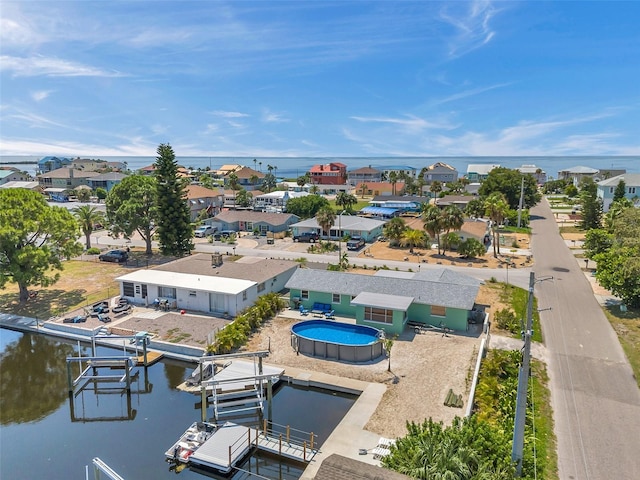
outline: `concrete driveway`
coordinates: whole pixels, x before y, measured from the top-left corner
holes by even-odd
[[[589,283],[569,249],[558,233],[558,228],[548,203],[544,200],[531,210],[533,234],[531,247],[535,260],[534,270],[537,279],[553,276],[553,280],[538,282],[534,288],[540,309],[551,307],[552,311],[542,311],[540,315],[548,353],[552,403],[558,447],[559,478],[580,480],[621,479],[634,480],[640,478],[640,455],[638,451],[640,436],[640,391],[615,333],[601,309]]]

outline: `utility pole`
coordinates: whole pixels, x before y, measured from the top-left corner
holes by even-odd
[[[524,176],[522,176],[521,185],[521,189],[520,194],[518,211],[517,226],[519,229],[521,226],[521,219],[523,206],[524,188]]]
[[[524,442],[524,432],[526,420],[526,416],[528,389],[528,382],[530,374],[531,343],[533,315],[534,285],[539,281],[554,279],[551,277],[546,277],[536,281],[534,272],[531,272],[529,285],[528,296],[526,325],[523,334],[524,343],[522,361],[518,377],[518,383],[514,427],[512,451],[512,462],[516,463],[516,477],[522,477],[522,466]]]

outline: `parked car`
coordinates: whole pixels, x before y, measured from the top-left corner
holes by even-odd
[[[209,235],[213,235],[216,232],[217,228],[209,225],[203,225],[196,228],[195,233],[194,232],[195,237],[201,238],[205,237]]]
[[[102,254],[98,257],[100,261],[120,263],[126,262],[129,256],[127,251],[123,250],[112,250]]]
[[[347,249],[350,250],[358,250],[363,247],[364,247],[365,243],[365,241],[362,237],[358,236],[352,236],[347,242]]]
[[[294,235],[293,240],[296,241],[303,243],[314,243],[318,241],[319,241],[319,234],[314,232],[304,232],[297,235]]]

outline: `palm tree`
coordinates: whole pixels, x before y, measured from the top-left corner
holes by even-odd
[[[228,181],[229,187],[233,190],[237,190],[239,189],[238,176],[234,173],[232,172],[228,177]]]
[[[450,205],[443,210],[442,213],[444,220],[444,230],[448,233],[452,231],[456,231],[460,230],[464,223],[464,215],[462,211],[457,206]]]
[[[253,160],[254,166],[254,170],[256,170],[257,166],[257,159],[254,158]]]
[[[252,185],[254,186],[258,185],[259,181],[260,181],[258,176],[255,174],[254,174],[250,176],[249,180],[251,184]]]
[[[398,180],[398,177],[397,172],[393,171],[392,170],[389,174],[389,182],[391,183],[392,187],[392,195],[396,195],[396,184]]]
[[[319,187],[317,185],[313,184],[310,188],[310,193],[313,194],[317,194],[319,191]]]
[[[434,180],[431,184],[430,188],[430,192],[433,193],[433,197],[437,197],[440,192],[442,191],[443,187],[441,182],[437,180]]]
[[[316,216],[316,220],[318,224],[321,228],[323,232],[329,236],[329,232],[331,228],[335,223],[336,216],[334,210],[328,206],[324,206],[317,212]]]
[[[337,194],[335,201],[336,205],[350,212],[352,211],[352,207],[357,203],[357,198],[353,195],[349,194],[345,192],[341,192]]]
[[[384,225],[383,230],[384,235],[388,238],[391,245],[397,245],[402,237],[407,227],[406,223],[404,219],[400,217],[395,217],[390,220]]]
[[[86,249],[91,249],[91,244],[90,236],[94,229],[94,225],[103,221],[104,216],[102,212],[98,211],[96,207],[87,205],[73,208],[73,212],[77,219],[80,227],[85,236],[86,244]]]
[[[258,163],[260,171],[261,173],[262,169],[261,171],[262,165],[262,161],[259,161]]]
[[[499,226],[503,221],[508,210],[508,204],[503,194],[499,192],[495,192],[485,199],[485,213],[492,222],[491,226],[492,230],[493,242],[494,257],[497,257],[500,253],[498,237]]]
[[[444,218],[441,211],[436,205],[424,204],[422,214],[424,226],[424,230],[428,233],[431,238],[435,238],[438,245],[438,256],[441,252],[440,247],[440,234],[444,229]]]
[[[365,193],[368,189],[368,185],[366,183],[362,183],[360,186],[361,198],[364,198]]]
[[[402,245],[409,247],[409,253],[413,253],[413,248],[416,246],[424,246],[426,243],[426,236],[425,232],[418,230],[409,228],[404,231],[400,240]]]

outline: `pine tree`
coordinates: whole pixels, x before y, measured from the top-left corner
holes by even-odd
[[[625,197],[626,191],[626,186],[625,181],[621,179],[616,186],[614,191],[613,202],[620,200]]]
[[[188,254],[194,247],[192,241],[193,233],[190,222],[190,211],[186,199],[186,184],[178,175],[178,165],[172,147],[168,144],[160,144],[157,150],[157,158],[155,163],[157,184],[158,225],[157,231],[160,249],[163,255],[182,256]]]

